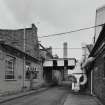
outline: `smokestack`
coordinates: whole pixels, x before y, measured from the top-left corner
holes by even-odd
[[[63,58],[67,58],[67,42],[64,42],[63,45]]]
[[[86,59],[86,43],[82,42],[82,61],[83,63]]]

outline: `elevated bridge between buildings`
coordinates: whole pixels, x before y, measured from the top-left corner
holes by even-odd
[[[51,59],[45,60],[45,62],[43,64],[43,76],[44,80],[48,83],[52,83],[59,84],[61,83],[61,81],[69,79],[67,78],[68,76],[68,70],[73,70],[75,67],[76,63],[76,59],[74,58],[59,58],[57,59]]]

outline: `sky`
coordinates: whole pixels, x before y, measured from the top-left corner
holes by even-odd
[[[95,25],[95,21],[96,9],[104,5],[105,5],[105,0],[0,0],[0,28],[6,29],[10,29],[30,27],[33,22],[37,27],[38,29],[38,37],[42,37],[42,36],[54,34],[58,33],[65,32],[82,28],[93,26]],[[44,46],[47,47],[52,46],[53,50],[53,54],[57,54],[59,57],[63,57],[63,52],[62,47],[63,49],[63,43],[66,42],[68,43],[68,48],[81,48],[81,44],[84,43],[85,43],[89,44],[93,42],[94,30],[95,29],[89,29],[91,30],[86,30],[78,32],[66,34],[61,36],[56,36],[44,38],[39,38],[40,43]],[[68,57],[74,57],[78,59],[81,59],[82,52],[81,49],[68,49]]]

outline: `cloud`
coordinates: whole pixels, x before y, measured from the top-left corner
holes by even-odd
[[[11,26],[15,26],[17,23],[15,20],[15,19],[12,13],[10,12],[12,11],[8,11],[8,9],[5,4],[3,0],[0,0],[0,28],[11,28]]]
[[[4,0],[6,5],[7,5],[8,11],[11,11],[17,21],[22,24],[26,24],[32,22],[33,21],[33,17],[35,13],[33,10],[33,6],[34,8],[33,4],[33,0],[19,0],[21,1],[17,0],[19,1],[15,0]]]
[[[18,22],[25,24],[30,24],[28,23],[34,22],[36,21],[36,17],[40,17],[41,21],[42,20],[48,21],[51,24],[56,27],[62,28],[67,27],[64,29],[70,28],[68,27],[73,28],[74,26],[72,25],[79,25],[81,26],[85,24],[89,24],[83,18],[87,16],[88,17],[95,12],[96,7],[99,3],[102,4],[96,0],[65,0],[4,0],[4,1],[8,8],[8,11],[11,11]],[[81,19],[83,21],[85,21],[80,23]],[[100,0],[102,1],[104,0]]]
[[[25,24],[27,24],[35,21],[35,18],[38,16],[42,19],[49,22],[51,24],[57,27],[61,27],[61,28],[66,26],[66,28],[68,24],[68,27],[72,26],[72,25],[75,21],[73,20],[78,20],[78,16],[81,17],[79,16],[83,17],[84,15],[83,16],[84,12],[86,16],[86,11],[87,9],[90,10],[92,6],[86,4],[90,4],[88,2],[88,0],[78,0],[80,1],[75,0],[71,1],[72,0],[4,0],[6,5],[7,5],[8,9],[9,10],[11,11],[18,22]]]
[[[5,5],[5,6],[0,3],[1,8],[3,8],[1,13],[0,17],[2,17],[0,20],[3,20],[4,25],[5,24],[28,25],[32,23],[32,22],[38,25],[38,32],[41,36],[43,34],[45,35],[62,32],[73,30],[80,28],[82,28],[94,25],[95,21],[95,14],[96,8],[100,6],[104,3],[105,3],[105,0],[63,0],[2,0]],[[93,35],[94,35],[93,30],[88,30],[90,31],[86,31],[70,34],[66,36],[55,37],[51,38],[47,38],[41,39],[43,45],[44,44],[46,46],[61,47],[64,41],[66,41],[69,43],[70,47],[81,47],[81,42],[91,42]],[[3,13],[6,13],[4,19],[3,17]],[[58,51],[58,53],[59,55],[61,51]],[[79,56],[80,52],[76,55]],[[72,50],[70,53],[73,52]],[[74,53],[71,54],[74,55]]]

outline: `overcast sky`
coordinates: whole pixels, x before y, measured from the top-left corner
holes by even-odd
[[[93,26],[95,23],[95,13],[96,9],[104,5],[105,5],[105,0],[0,0],[0,28],[15,28],[30,27],[32,23],[35,23],[38,28],[38,36],[48,35],[56,33],[64,32],[73,30],[81,28]],[[63,47],[63,43],[66,42],[68,43],[68,47],[76,48],[80,48],[82,42],[88,43],[92,43],[92,39],[94,35],[94,29],[90,29],[92,30],[87,30],[61,36],[52,37],[44,38],[39,39],[44,46],[47,47],[51,46],[54,48],[61,48]],[[81,58],[81,49],[69,49],[68,53],[68,57],[72,57]],[[54,49],[53,52],[53,54],[57,53],[61,58],[63,54],[62,49]]]

